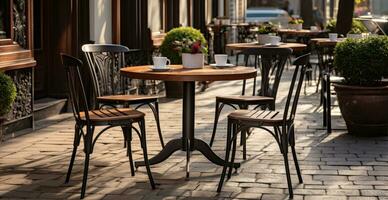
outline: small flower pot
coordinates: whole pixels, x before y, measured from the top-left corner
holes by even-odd
[[[303,28],[303,24],[289,24],[289,28],[295,30],[302,30]]]
[[[182,56],[182,64],[183,68],[193,69],[198,68],[203,68],[204,64],[204,54],[201,53],[197,54],[183,53]]]
[[[347,38],[356,39],[362,39],[363,38],[362,34],[347,34]]]
[[[260,34],[257,36],[258,42],[261,46],[262,45],[269,43],[270,43],[271,39],[271,35],[269,34]]]

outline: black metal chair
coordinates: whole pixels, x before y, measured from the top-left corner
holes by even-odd
[[[225,163],[221,176],[217,191],[220,192],[225,178],[228,166],[226,165],[229,161],[229,156],[232,147],[232,153],[230,162],[233,163],[235,159],[237,134],[253,127],[260,128],[270,133],[275,139],[278,144],[284,159],[287,180],[290,198],[293,198],[293,191],[291,181],[290,171],[288,161],[288,147],[291,146],[292,153],[299,181],[301,183],[303,182],[295,150],[295,141],[294,120],[297,108],[298,101],[306,70],[306,66],[308,62],[309,54],[307,54],[300,57],[294,61],[294,65],[296,65],[290,85],[289,91],[283,113],[276,111],[252,110],[238,110],[228,115],[227,135],[225,159]],[[228,179],[231,177],[232,167],[230,167],[228,173]],[[268,127],[274,127],[274,132],[272,132]]]
[[[94,94],[96,95],[97,103],[103,106],[109,105],[110,106],[122,105],[127,108],[132,105],[138,105],[134,108],[137,109],[146,105],[151,109],[154,115],[157,127],[157,129],[161,145],[164,147],[164,143],[160,125],[158,97],[145,95],[129,94],[130,89],[130,79],[120,76],[120,69],[126,66],[125,58],[124,54],[131,51],[125,46],[110,44],[88,44],[81,47],[86,56],[94,88]]]
[[[292,55],[292,49],[286,48],[255,48],[253,49],[247,49],[243,51],[245,58],[246,65],[248,65],[248,60],[249,56],[255,56],[255,67],[260,69],[261,75],[261,88],[256,96],[256,77],[254,80],[252,97],[245,95],[246,84],[246,80],[243,81],[242,95],[220,96],[216,96],[216,104],[214,126],[212,136],[210,142],[211,147],[213,144],[217,128],[219,117],[224,106],[227,105],[235,109],[248,109],[249,106],[255,106],[254,110],[261,107],[263,109],[268,108],[271,110],[275,110],[275,104],[278,88],[284,68],[288,58]],[[245,142],[247,133],[241,133],[241,143],[244,147],[243,158],[246,159],[246,142]],[[260,63],[259,67],[256,66]]]
[[[83,137],[85,158],[83,175],[83,179],[81,191],[81,198],[84,198],[86,189],[89,165],[89,159],[98,138],[107,130],[113,127],[121,127],[126,140],[127,152],[129,158],[131,173],[132,177],[135,174],[131,151],[132,129],[134,129],[139,136],[148,175],[151,186],[154,190],[155,185],[150,168],[147,153],[146,135],[144,113],[128,108],[117,108],[107,109],[89,110],[88,101],[86,97],[85,91],[80,71],[80,67],[84,64],[78,59],[61,53],[62,63],[65,67],[67,78],[70,99],[76,124],[75,125],[75,134],[73,146],[73,150],[65,182],[69,182],[77,150],[80,143],[80,139]],[[94,137],[95,126],[107,126],[95,136]],[[131,124],[136,123],[140,126],[140,130],[135,129]],[[84,128],[86,129],[86,133],[84,132]]]
[[[321,104],[323,107],[323,126],[326,127],[327,133],[332,133],[331,116],[331,109],[332,105],[331,98],[332,92],[331,87],[332,83],[339,83],[345,79],[339,76],[335,75],[333,68],[334,68],[334,46],[324,46],[322,47],[316,47],[318,58],[318,65],[320,70],[319,74],[319,78],[321,85],[321,92],[320,90],[321,98]],[[317,90],[319,86],[319,82],[317,88]]]

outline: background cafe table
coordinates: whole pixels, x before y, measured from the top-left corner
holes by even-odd
[[[337,43],[340,42],[344,41],[346,38],[338,38],[337,40],[333,41],[332,41],[328,38],[314,38],[310,40],[312,41],[311,42],[316,45],[318,46],[325,47],[331,47],[336,46]]]
[[[254,43],[238,43],[228,44],[226,47],[231,50],[240,50],[256,48],[289,48],[293,49],[294,52],[301,52],[305,50],[307,46],[306,44],[296,43],[281,43],[281,44],[276,46],[268,45],[260,45],[256,42],[252,42]]]
[[[121,74],[130,78],[139,79],[152,80],[175,81],[183,82],[183,117],[182,121],[183,125],[182,136],[181,138],[172,140],[168,142],[161,152],[149,160],[151,165],[157,164],[165,160],[173,153],[179,150],[186,151],[186,174],[189,178],[190,160],[191,151],[198,150],[210,161],[218,165],[224,165],[224,160],[217,156],[211,149],[207,143],[199,139],[195,138],[195,81],[217,81],[240,80],[253,78],[257,76],[257,71],[252,68],[238,66],[229,68],[219,69],[214,69],[207,66],[202,69],[184,69],[179,65],[172,65],[170,70],[166,72],[155,72],[150,69],[150,66],[140,66],[128,67],[121,69]],[[144,161],[140,162],[136,162],[135,167],[144,166]],[[229,163],[235,168],[237,168],[241,165],[238,163]]]

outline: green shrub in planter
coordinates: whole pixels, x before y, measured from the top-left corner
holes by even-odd
[[[199,41],[200,41],[203,46],[204,43],[207,47],[206,43],[207,44],[206,40],[202,33],[198,30],[191,27],[178,27],[180,28],[175,28],[168,32],[164,39],[164,40],[160,48],[160,51],[162,55],[168,57],[170,60],[172,64],[180,64],[182,63],[182,59],[180,53],[175,48],[176,41],[178,41],[183,42],[184,40]]]
[[[360,21],[353,19],[352,24],[351,31],[350,29],[349,33],[357,34],[364,33],[368,32],[368,31],[364,25]],[[330,19],[326,26],[326,30],[330,33],[335,33],[336,31],[336,20],[332,19],[331,21]]]
[[[338,43],[335,49],[334,62],[335,68],[345,79],[345,84],[356,86],[377,86],[381,85],[381,81],[383,76],[388,74],[388,36],[377,36],[375,37],[370,37],[363,39],[347,39],[340,43]]]
[[[1,71],[0,73],[0,118],[8,113],[12,107],[12,105],[16,97],[16,88],[11,78],[3,73]]]
[[[265,23],[264,23],[260,25],[259,24],[258,30],[258,34],[264,34],[277,33],[278,31],[275,25],[271,22],[267,22]]]

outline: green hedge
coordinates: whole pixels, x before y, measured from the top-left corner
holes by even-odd
[[[0,117],[7,114],[11,109],[14,101],[16,97],[16,88],[11,78],[3,73],[1,71],[0,73]]]
[[[375,36],[363,39],[347,39],[344,41],[337,44],[335,49],[334,62],[335,68],[345,79],[345,84],[351,85],[368,86],[373,86],[380,85],[382,77],[388,75],[388,36]]]

